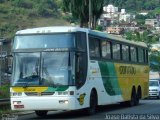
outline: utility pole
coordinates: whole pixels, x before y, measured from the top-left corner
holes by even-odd
[[[1,50],[0,48],[1,57],[0,55],[1,59],[0,60],[1,60],[0,65],[0,86],[2,86],[2,46],[3,42],[1,41],[4,39],[0,39],[0,44]]]
[[[0,39],[0,55],[1,53],[0,60],[0,86],[2,86],[2,47],[4,39]]]
[[[92,5],[91,0],[89,0],[89,27],[91,30],[92,26]]]

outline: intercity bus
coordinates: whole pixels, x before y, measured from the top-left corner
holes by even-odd
[[[88,114],[95,114],[97,106],[116,103],[126,104],[130,106],[139,105],[139,100],[148,96],[149,72],[148,50],[146,44],[139,42],[134,42],[102,32],[91,30],[86,28],[62,26],[64,27],[47,27],[27,29],[16,32],[13,44],[12,52],[13,58],[13,64],[12,81],[10,90],[11,94],[11,106],[12,110],[24,111],[27,110],[33,110],[39,116],[46,116],[48,111],[57,110],[77,110],[82,109],[86,110]]]

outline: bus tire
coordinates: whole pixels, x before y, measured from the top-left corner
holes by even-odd
[[[136,93],[135,89],[132,89],[131,98],[128,102],[127,100],[127,106],[130,106],[131,107],[136,105],[136,101],[137,97],[136,99]]]
[[[136,97],[135,105],[139,105],[139,101],[141,98],[141,88],[139,87],[137,92]]]
[[[136,105],[137,96],[136,93],[135,89],[133,89],[132,92],[130,103],[130,105],[131,107]]]
[[[46,116],[48,111],[44,110],[38,110],[34,112],[37,114],[36,115],[40,117],[45,117]]]
[[[90,105],[88,109],[87,107],[87,113],[88,115],[92,115],[96,113],[97,101],[97,96],[96,92],[92,90],[90,97]]]
[[[137,94],[136,96],[135,105],[139,105],[139,95]]]

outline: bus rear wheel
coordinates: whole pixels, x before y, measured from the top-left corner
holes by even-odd
[[[137,102],[137,98],[136,91],[134,90],[132,90],[131,99],[132,100],[128,101],[128,105],[132,107],[133,106],[135,106]]]
[[[44,110],[38,110],[34,112],[37,114],[36,115],[40,117],[45,117],[46,116],[48,111]]]
[[[137,103],[139,101],[137,98],[136,92],[133,88],[132,92],[131,97],[129,101],[121,102],[120,104],[124,106],[130,106],[131,107],[136,105],[136,101]],[[137,100],[138,100],[138,101],[137,101]]]
[[[88,115],[92,115],[96,113],[97,101],[97,97],[96,92],[92,91],[90,97],[90,105],[88,109],[87,107],[87,113]]]

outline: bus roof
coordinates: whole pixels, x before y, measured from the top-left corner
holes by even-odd
[[[65,32],[63,33],[68,32],[75,32],[77,31],[86,32],[93,35],[96,35],[100,37],[109,38],[109,39],[125,43],[132,44],[144,47],[148,47],[147,46],[145,43],[141,42],[136,42],[124,39],[125,38],[118,37],[114,35],[111,35],[105,32],[95,31],[97,30],[91,30],[87,28],[83,28],[70,26],[53,26],[49,27],[45,27],[33,28],[22,30],[16,32],[16,35],[32,34],[39,34],[54,33]]]
[[[126,43],[135,45],[139,46],[146,47],[148,46],[143,42],[141,42],[135,41],[137,42],[129,40],[128,40],[124,38],[114,35],[109,34],[105,32],[98,31],[94,30],[91,30],[90,33],[91,34],[103,37],[108,38],[112,40],[113,40],[125,43],[128,44]]]
[[[68,26],[52,26],[50,27],[44,27],[34,28],[22,30],[16,32],[16,35],[25,34],[39,34],[54,33],[58,33],[63,32],[61,33],[66,32],[72,32],[79,31],[86,32],[89,30],[85,28],[76,27]]]

